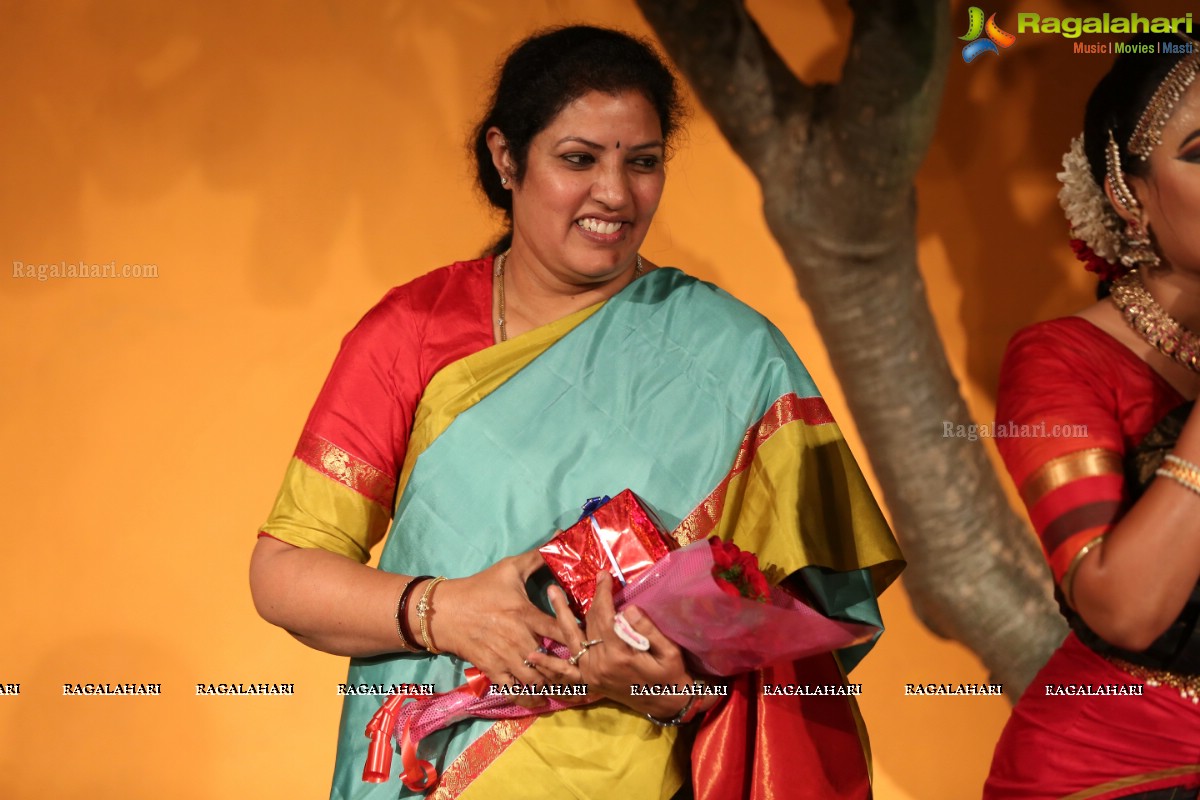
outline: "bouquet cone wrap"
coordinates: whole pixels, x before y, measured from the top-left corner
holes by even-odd
[[[631,604],[643,610],[666,637],[686,652],[689,663],[704,674],[726,676],[741,674],[781,660],[796,660],[869,641],[879,630],[873,626],[842,622],[829,619],[780,587],[771,587],[766,603],[737,596],[722,589],[714,575],[713,546],[707,541],[699,541],[672,552],[640,575],[639,579],[614,594],[614,604],[618,609]]]

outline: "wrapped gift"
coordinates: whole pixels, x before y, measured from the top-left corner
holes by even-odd
[[[602,570],[608,570],[620,587],[634,580],[679,545],[665,533],[657,519],[640,501],[632,491],[626,489],[613,498],[596,498],[589,500],[578,523],[556,535],[539,551],[565,592],[572,609],[579,617],[585,616],[594,596],[596,575]]]

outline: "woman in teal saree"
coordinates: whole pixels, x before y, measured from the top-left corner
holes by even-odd
[[[471,664],[495,683],[543,684],[554,676],[536,667],[539,638],[559,633],[537,580],[526,585],[539,563],[530,552],[575,519],[583,499],[632,487],[681,543],[716,534],[756,553],[771,581],[791,580],[828,616],[879,623],[874,596],[893,579],[901,564],[897,548],[828,409],[789,345],[765,319],[714,287],[644,261],[637,252],[661,197],[666,149],[678,115],[673,78],[648,47],[617,32],[577,26],[535,36],[511,53],[475,142],[483,190],[513,221],[498,256],[449,265],[390,293],[348,337],[310,419],[251,564],[255,601],[264,617],[318,648],[351,656],[350,685],[432,684],[441,692],[461,685]],[[691,779],[698,797],[725,797],[786,786],[791,797],[869,797],[868,757],[853,697],[765,700],[761,682],[840,683],[868,646],[765,669],[736,680],[731,698],[709,712],[699,732],[660,724],[680,711],[681,698],[630,696],[634,683],[692,683],[677,648],[665,641],[641,657],[622,653],[618,670],[589,686],[602,702],[517,720],[463,722],[426,738],[420,751],[441,773],[430,797],[671,797]],[[384,698],[367,694],[346,697],[332,797],[410,797],[395,775],[382,784],[361,781],[368,741],[363,732]],[[372,546],[386,538],[377,570],[364,566]],[[653,623],[643,616],[634,627],[654,637]],[[613,636],[604,649],[626,647]]]

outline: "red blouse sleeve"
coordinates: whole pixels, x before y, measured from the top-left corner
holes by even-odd
[[[347,335],[304,428],[272,512],[261,533],[301,547],[323,548],[366,563],[372,547],[386,535],[395,505],[397,480],[405,458],[415,412],[429,379],[444,366],[492,344],[491,301],[491,258],[452,264],[390,291]]]
[[[998,449],[1024,501],[1043,546],[1056,582],[1063,583],[1078,555],[1086,545],[1105,533],[1122,513],[1127,500],[1123,474],[1125,446],[1111,366],[1089,342],[1084,320],[1058,320],[1029,327],[1016,335],[1009,346],[1001,369],[996,430]]]
[[[385,535],[391,516],[398,470],[403,461],[414,409],[422,391],[419,367],[419,338],[406,292],[394,288],[369,312],[344,339],[337,357],[305,425],[273,511],[261,532],[297,546],[323,548],[366,562],[371,547]]]

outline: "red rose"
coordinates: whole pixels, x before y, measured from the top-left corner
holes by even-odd
[[[712,573],[722,591],[732,596],[741,596],[761,602],[765,602],[769,595],[769,586],[759,566],[756,554],[743,550],[735,545],[713,537],[709,540],[714,562]]]
[[[743,574],[760,571],[756,553],[745,551],[738,551],[735,561],[735,565],[740,566],[742,570]]]
[[[764,601],[769,597],[770,591],[770,586],[762,572],[757,569],[747,571],[746,575],[749,581],[751,593],[751,598]]]
[[[716,582],[719,588],[728,595],[735,597],[742,597],[741,592],[738,587],[726,580],[718,579]]]
[[[714,536],[708,540],[712,549],[715,571],[720,572],[730,569],[734,565],[736,556],[740,549],[733,545],[728,544]]]

